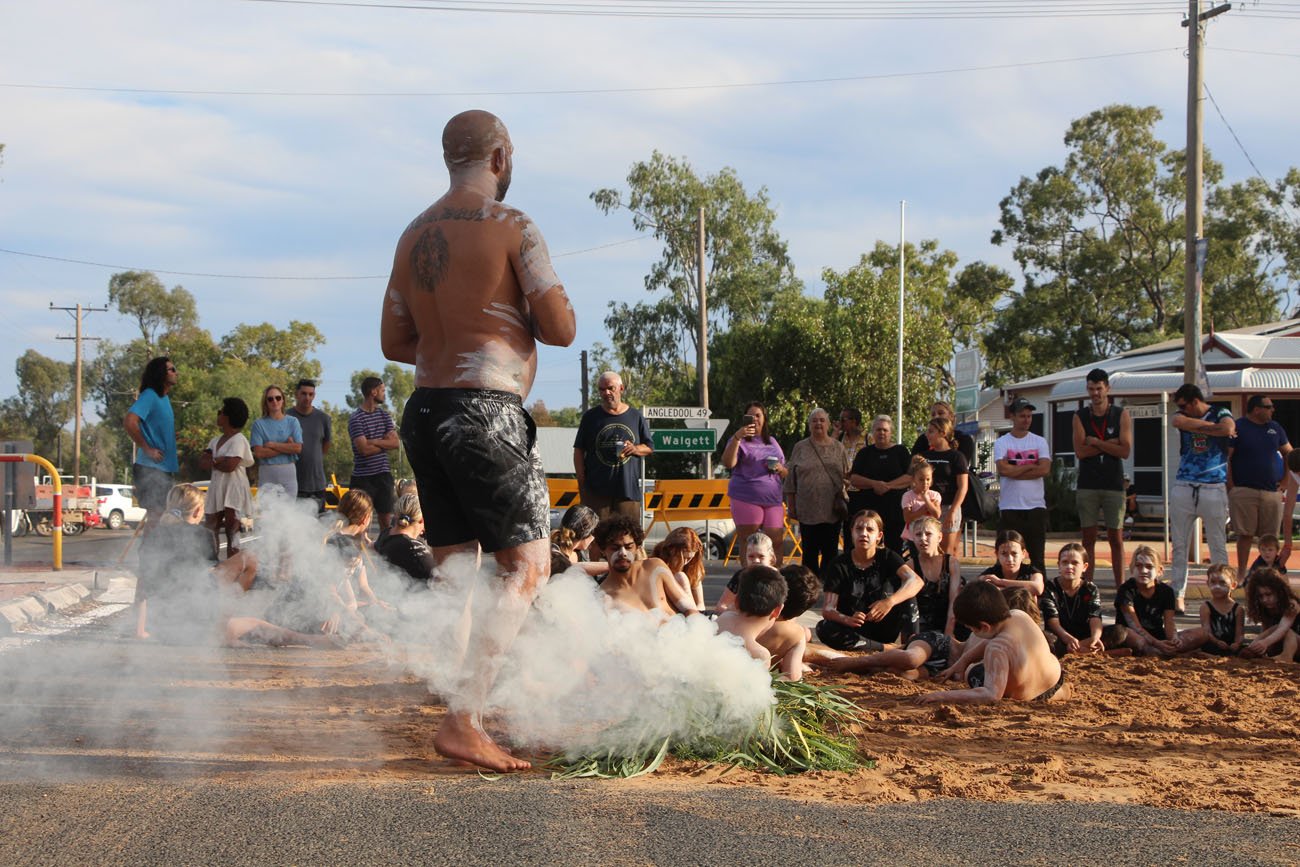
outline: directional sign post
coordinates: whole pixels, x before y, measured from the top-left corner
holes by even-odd
[[[653,446],[656,452],[667,452],[690,453],[712,452],[716,450],[717,434],[713,429],[693,430],[683,430],[661,429],[651,431]]]
[[[710,417],[712,411],[705,407],[687,407],[683,406],[669,407],[654,407],[648,406],[642,408],[641,413],[648,420],[669,420],[706,419]]]

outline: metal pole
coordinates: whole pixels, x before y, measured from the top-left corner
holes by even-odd
[[[589,406],[589,379],[588,356],[587,350],[582,350],[580,355],[581,369],[581,393],[580,404],[581,410],[584,414]]]
[[[697,264],[697,280],[699,292],[698,361],[699,402],[701,407],[709,409],[707,332],[707,303],[705,262],[706,248],[705,209],[700,207],[698,213]],[[704,466],[704,475],[706,479],[712,479],[712,453],[705,453]]]
[[[899,275],[898,298],[898,334],[897,351],[898,361],[897,384],[897,413],[894,430],[903,431],[904,351],[904,341],[905,281],[904,271],[905,263],[904,228],[905,220],[905,200],[900,200],[900,211],[899,258],[898,269]]]
[[[15,511],[16,495],[16,480],[14,464],[7,461],[4,466],[5,471],[4,476],[5,481],[4,500],[4,525],[3,530],[4,552],[4,565],[11,566],[13,561],[12,548],[12,537]],[[7,455],[15,452],[14,444],[6,444],[4,450]]]
[[[1162,479],[1164,506],[1164,534],[1163,557],[1165,563],[1170,562],[1170,514],[1169,503],[1170,491],[1169,466],[1169,426],[1168,393],[1161,392],[1161,453]]]
[[[82,410],[82,305],[77,303],[75,317],[76,322],[75,331],[75,373],[74,396],[74,457],[73,488],[80,486],[81,434]]]

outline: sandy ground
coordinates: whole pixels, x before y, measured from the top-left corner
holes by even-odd
[[[670,761],[655,775],[627,785],[646,789],[703,790],[712,787],[748,787],[811,802],[875,805],[955,798],[994,802],[1084,802],[1298,815],[1300,807],[1300,667],[1261,661],[1217,660],[1072,659],[1067,666],[1074,696],[1061,703],[952,708],[920,707],[910,699],[931,687],[888,675],[832,680],[863,708],[863,724],[853,734],[876,767],[850,774],[818,773],[783,778],[747,771],[706,768]],[[120,621],[0,656],[0,681],[13,687],[0,716],[0,780],[217,779],[251,775],[295,789],[333,781],[412,781],[474,775],[437,757],[430,742],[443,710],[414,679],[369,650],[221,649],[133,642],[122,636]]]

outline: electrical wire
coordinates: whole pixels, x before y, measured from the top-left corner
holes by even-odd
[[[119,271],[143,271],[170,276],[213,278],[235,280],[302,281],[318,282],[387,279],[390,274],[354,275],[325,275],[321,276],[234,274],[175,270],[121,265],[0,248],[0,254],[5,254],[36,259],[103,268]],[[582,249],[552,254],[551,259],[570,257],[618,246],[642,241],[653,236],[647,233],[634,238],[617,241]]]
[[[528,2],[524,0],[429,0],[425,2],[389,2],[354,0],[240,0],[250,2],[289,5],[528,15],[640,18],[778,20],[933,20],[937,19],[1102,17],[1148,15],[1171,15],[1186,11],[1186,4],[1174,0],[1134,2],[1119,0],[1038,0],[1031,2],[968,0],[893,0],[886,2],[858,0],[788,2],[784,0],[659,0],[655,2]]]
[[[0,87],[10,88],[139,94],[204,96],[303,97],[414,97],[421,98],[591,95],[670,92],[800,86],[923,77],[1036,67],[1149,55],[1186,50],[1183,46],[1063,58],[903,72],[890,72],[859,75],[751,82],[609,88],[497,91],[389,92],[251,91],[217,90],[192,90],[11,83],[0,82]]]

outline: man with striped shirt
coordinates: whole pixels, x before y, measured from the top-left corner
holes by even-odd
[[[398,448],[399,439],[394,420],[382,406],[386,398],[386,385],[377,377],[370,376],[361,382],[362,405],[349,417],[348,431],[352,446],[354,463],[350,486],[364,491],[371,497],[381,530],[389,526],[394,504],[394,482],[387,452]]]

